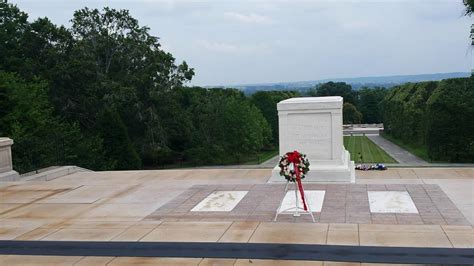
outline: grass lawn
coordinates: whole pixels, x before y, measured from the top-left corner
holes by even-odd
[[[398,163],[391,157],[383,150],[375,144],[368,138],[365,136],[344,136],[344,145],[351,155],[351,159],[357,163]],[[362,156],[362,161],[360,158],[359,152]]]

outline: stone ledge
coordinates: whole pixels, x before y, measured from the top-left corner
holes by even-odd
[[[58,167],[49,167],[45,169],[41,170],[38,170],[37,173],[33,172],[28,173],[21,175],[20,179],[18,180],[25,181],[47,181],[55,179],[61,177],[79,172],[88,172],[92,171],[90,170],[76,166],[62,166]]]
[[[0,147],[11,147],[9,146],[13,145],[13,140],[9,138],[1,137],[0,138]]]
[[[5,182],[18,181],[20,177],[20,176],[17,171],[12,170],[7,172],[1,173],[0,174],[0,182]]]

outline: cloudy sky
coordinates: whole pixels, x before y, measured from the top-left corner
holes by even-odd
[[[178,61],[186,60],[197,72],[192,84],[203,85],[242,84],[312,80],[330,78],[450,72],[469,72],[471,67],[471,56],[468,32],[473,19],[463,16],[462,0],[255,0],[207,0],[134,0],[96,1],[76,0],[72,1],[58,0],[9,0],[30,15],[30,20],[46,16],[55,23],[69,26],[74,11],[83,7],[100,8],[107,6],[119,9],[128,9],[141,25],[150,27],[152,34],[159,37],[164,49],[172,53]]]

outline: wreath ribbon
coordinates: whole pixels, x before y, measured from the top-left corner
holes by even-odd
[[[307,207],[305,199],[304,194],[303,186],[301,180],[300,173],[299,169],[300,155],[297,151],[295,151],[288,155],[288,161],[293,164],[295,170],[296,180],[298,184],[298,189],[300,193],[301,198],[303,203],[304,210],[307,211]]]

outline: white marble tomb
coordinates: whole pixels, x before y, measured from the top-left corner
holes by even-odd
[[[296,150],[307,155],[310,162],[310,170],[304,181],[309,182],[355,182],[355,171],[354,162],[350,160],[349,152],[343,146],[342,108],[343,102],[343,98],[338,96],[330,97],[310,97],[292,98],[279,102],[277,106],[279,119],[279,138],[280,156],[292,151]],[[274,169],[269,182],[287,182],[284,178],[279,175],[279,169],[278,164]]]

